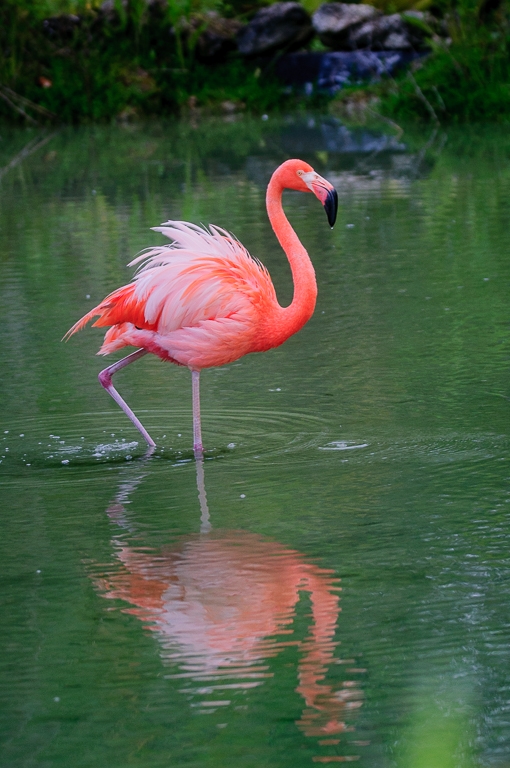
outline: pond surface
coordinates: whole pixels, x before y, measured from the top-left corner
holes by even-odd
[[[1,432],[0,439],[1,533],[1,765],[10,768],[288,767],[357,761],[360,766],[427,768],[510,765],[510,504],[508,454],[508,300],[510,276],[510,141],[504,131],[484,129],[394,138],[365,129],[348,130],[331,118],[298,118],[61,129],[54,136],[4,128],[0,133]],[[283,305],[292,298],[289,268],[266,219],[264,196],[270,173],[283,159],[298,155],[337,186],[341,208],[334,232],[314,196],[288,193],[283,205],[315,264],[320,292],[315,315],[305,328],[281,347],[202,374],[202,402],[205,461],[193,462],[190,372],[147,357],[117,375],[116,384],[159,445],[150,458],[132,425],[98,384],[100,329],[87,329],[64,344],[59,340],[75,321],[133,273],[124,265],[142,248],[164,240],[149,229],[170,218],[217,224],[233,232],[269,268]]]

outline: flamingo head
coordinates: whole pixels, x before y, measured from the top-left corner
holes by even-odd
[[[313,192],[320,201],[324,207],[331,227],[335,224],[338,206],[338,198],[337,193],[332,184],[318,174],[314,170],[308,163],[295,159],[287,161],[280,166],[277,172],[280,175],[282,186],[286,188],[304,192]]]

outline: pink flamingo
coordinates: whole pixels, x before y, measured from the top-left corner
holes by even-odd
[[[173,240],[173,244],[149,249],[132,261],[129,266],[144,262],[131,283],[114,291],[73,326],[64,338],[68,338],[97,316],[94,326],[109,326],[99,353],[105,355],[129,345],[139,349],[101,371],[99,381],[138,429],[151,448],[155,443],[137,417],[113,386],[112,377],[116,372],[150,352],[167,361],[190,368],[192,375],[193,431],[195,456],[201,456],[203,451],[200,416],[199,379],[201,369],[231,363],[247,353],[265,351],[278,346],[303,326],[313,314],[317,292],[315,273],[308,255],[284,213],[281,200],[284,189],[313,192],[325,208],[330,226],[335,224],[338,201],[334,187],[314,171],[308,163],[293,158],[279,166],[273,174],[267,189],[266,203],[269,220],[290,264],[294,285],[293,300],[288,307],[280,307],[268,271],[260,262],[252,258],[239,241],[222,229],[211,225],[208,230],[187,222],[171,221],[155,229]]]

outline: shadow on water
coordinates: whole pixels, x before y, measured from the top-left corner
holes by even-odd
[[[116,567],[94,574],[93,580],[102,598],[120,600],[130,606],[120,610],[136,617],[157,639],[164,664],[178,669],[164,677],[182,682],[181,694],[185,695],[194,714],[211,714],[222,708],[227,720],[229,707],[249,702],[245,695],[279,673],[271,670],[270,660],[292,647],[297,655],[297,692],[303,701],[301,717],[295,722],[303,735],[318,739],[317,746],[338,748],[342,733],[355,731],[352,718],[363,702],[359,683],[349,680],[333,684],[327,682],[329,667],[338,664],[353,664],[353,660],[341,660],[335,654],[338,644],[335,637],[340,609],[338,580],[333,571],[316,565],[299,552],[257,534],[241,530],[223,530],[213,528],[206,495],[203,460],[196,461],[196,475],[200,513],[200,533],[180,537],[172,546],[155,549],[144,545],[133,511],[128,511],[129,498],[150,472],[150,450],[145,458],[126,469],[114,500],[105,511],[117,530],[110,540]],[[307,596],[311,609],[304,634],[294,625],[302,596]],[[358,755],[318,754],[312,760],[322,763],[357,760]]]

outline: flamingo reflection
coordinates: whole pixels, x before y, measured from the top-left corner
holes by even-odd
[[[124,610],[140,619],[157,636],[163,658],[177,666],[179,671],[169,677],[183,680],[185,693],[197,698],[190,705],[205,713],[230,704],[236,691],[262,685],[265,679],[273,676],[267,661],[289,646],[295,646],[299,658],[297,692],[304,698],[305,708],[297,724],[305,735],[324,738],[323,744],[337,744],[340,732],[355,729],[345,724],[346,716],[361,705],[361,693],[357,684],[350,680],[334,686],[326,681],[329,667],[343,662],[335,657],[335,632],[340,609],[337,580],[332,571],[319,567],[294,550],[250,532],[215,530],[211,527],[205,491],[202,461],[197,461],[197,481],[201,511],[201,533],[181,538],[176,546],[151,551],[143,546],[124,529],[134,529],[124,505],[130,494],[143,479],[143,471],[130,482],[122,484],[115,501],[106,511],[119,528],[111,540],[117,563],[115,569],[95,580],[104,598],[119,599],[130,605]],[[298,639],[295,626],[296,610],[302,593],[308,593],[311,606],[311,618],[305,639]],[[329,758],[315,758],[321,762],[329,762]]]

